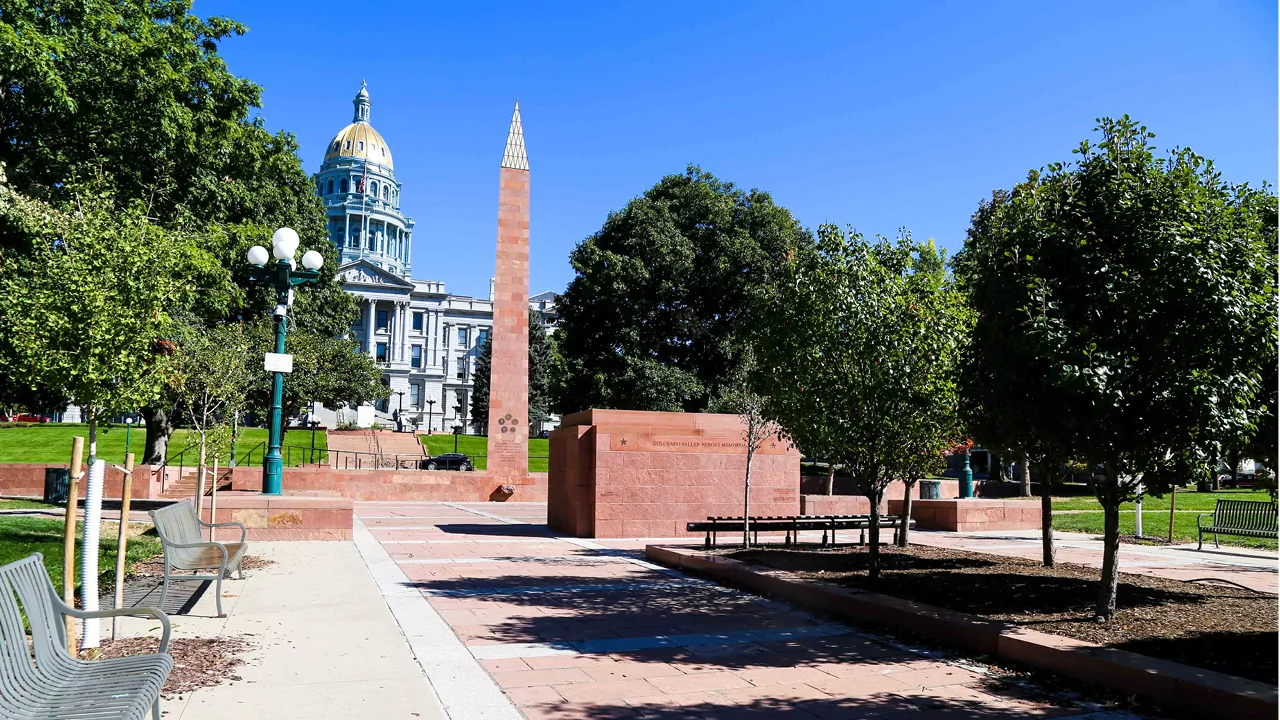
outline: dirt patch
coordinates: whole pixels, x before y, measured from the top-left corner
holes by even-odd
[[[245,663],[244,655],[253,646],[246,635],[218,638],[183,638],[172,640],[168,653],[174,657],[175,665],[162,691],[162,697],[167,700],[181,697],[197,689],[242,680],[237,670]],[[158,652],[158,641],[154,638],[140,637],[104,641],[101,646],[99,658],[106,659]]]
[[[915,545],[905,549],[881,546],[882,577],[874,581],[866,576],[868,552],[864,547],[826,549],[722,551],[727,557],[812,578],[1023,625],[1035,629],[1274,684],[1278,673],[1277,597],[1231,587],[1199,584],[1143,575],[1121,574],[1117,594],[1117,614],[1110,623],[1096,623],[1093,610],[1098,591],[1099,569],[1066,563],[1049,569],[1031,560]]]

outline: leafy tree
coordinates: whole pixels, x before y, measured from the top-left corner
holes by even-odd
[[[563,413],[590,407],[696,412],[705,409],[739,364],[746,341],[740,330],[757,293],[774,283],[788,256],[812,244],[811,237],[786,210],[761,191],[745,192],[691,165],[684,174],[667,176],[620,211],[611,213],[601,229],[575,247],[570,260],[577,275],[556,302],[560,317],[556,343],[564,361],[564,378],[558,382],[554,408]]]
[[[96,432],[100,420],[149,402],[159,394],[170,365],[159,349],[171,322],[166,307],[189,290],[176,282],[187,239],[153,225],[137,205],[118,212],[109,196],[87,195],[78,198],[73,210],[59,210],[9,189],[0,171],[0,226],[8,243],[0,252],[0,355],[14,385],[23,393],[49,389],[82,408],[89,423],[90,460],[96,455]]]
[[[879,574],[879,515],[885,488],[895,478],[910,477],[921,467],[933,468],[958,433],[954,402],[957,355],[966,336],[970,313],[940,267],[936,250],[903,234],[896,243],[880,238],[872,243],[853,231],[847,236],[839,228],[828,225],[819,229],[816,251],[799,253],[787,262],[782,279],[765,298],[752,326],[760,362],[753,385],[765,395],[765,411],[800,448],[811,438],[825,438],[834,459],[848,468],[858,489],[870,499],[870,575]]]
[[[539,315],[531,309],[529,315],[529,424],[544,422],[550,417],[549,410],[551,378],[556,362],[552,340],[543,329]],[[471,420],[475,428],[482,433],[487,433],[488,425],[492,354],[492,339],[490,335],[481,347],[473,377],[473,384],[470,396]]]
[[[241,325],[228,323],[207,328],[193,320],[178,328],[174,376],[169,386],[181,400],[178,406],[186,422],[196,431],[192,442],[198,449],[198,487],[203,488],[210,447],[220,447],[232,441],[233,417],[243,408],[250,377],[245,361],[250,344]]]
[[[744,512],[743,547],[750,547],[750,519],[751,473],[754,456],[766,440],[780,433],[780,426],[765,415],[765,399],[748,388],[746,376],[756,364],[749,349],[737,381],[723,387],[709,409],[713,412],[739,414],[742,424],[740,436],[746,451],[746,464],[744,478]]]
[[[1210,162],[1183,148],[1157,159],[1150,142],[1154,135],[1128,118],[1099,120],[1100,144],[1081,143],[1074,164],[1055,163],[978,212],[994,230],[980,239],[990,247],[962,260],[965,277],[984,278],[980,263],[989,259],[1006,272],[1007,296],[977,308],[1008,314],[1004,343],[1025,355],[1026,363],[978,362],[995,386],[1027,388],[1027,410],[1013,420],[988,411],[988,422],[1013,425],[1023,418],[1050,448],[1023,447],[1033,457],[1059,452],[1100,464],[1104,471],[1093,487],[1104,510],[1104,560],[1096,614],[1104,620],[1114,616],[1119,538],[1119,505],[1142,491],[1157,495],[1207,469],[1224,444],[1247,436],[1254,430],[1266,348],[1235,340],[1267,337],[1262,325],[1274,322],[1274,263],[1263,256],[1274,251],[1275,198],[1265,189],[1225,183]],[[999,344],[978,330],[974,345],[986,353]],[[1007,427],[997,432],[1020,437]]]
[[[254,244],[269,245],[270,234],[281,225],[295,228],[307,246],[326,254],[320,283],[301,293],[292,313],[291,344],[318,343],[347,333],[359,310],[335,279],[337,253],[328,240],[322,206],[297,155],[298,143],[291,133],[270,134],[253,111],[261,105],[261,87],[230,72],[218,51],[219,42],[245,32],[244,26],[224,18],[201,20],[191,14],[188,0],[154,3],[131,0],[33,0],[0,4],[0,161],[9,167],[15,189],[55,204],[70,202],[78,186],[89,180],[108,187],[118,210],[140,202],[154,223],[198,238],[188,246],[179,282],[202,291],[173,296],[167,310],[193,314],[207,325],[268,317],[275,298],[269,288],[249,285],[245,249]],[[180,417],[177,397],[168,392],[142,411],[148,427],[144,462],[162,463],[169,437]],[[341,391],[350,361],[316,365],[317,381]],[[372,361],[356,356],[357,371],[345,395],[360,396]],[[0,248],[22,243],[0,229]],[[0,362],[0,386],[6,383],[9,366]],[[251,370],[261,359],[245,356]]]

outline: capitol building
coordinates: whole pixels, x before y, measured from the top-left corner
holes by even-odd
[[[330,427],[351,423],[366,427],[375,422],[390,426],[396,412],[423,430],[447,431],[471,416],[470,395],[477,358],[491,331],[493,316],[492,279],[488,298],[478,298],[448,293],[444,281],[413,279],[410,263],[414,221],[401,213],[401,184],[396,178],[391,148],[370,122],[371,101],[363,84],[355,99],[353,121],[337,133],[327,147],[321,167],[315,176],[316,192],[324,202],[330,239],[340,251],[339,275],[346,290],[358,298],[362,316],[352,328],[353,335],[383,372],[383,380],[391,390],[390,398],[375,405],[335,411],[314,407],[313,418]],[[530,297],[530,306],[537,312],[547,333],[555,324],[555,293],[548,292]]]

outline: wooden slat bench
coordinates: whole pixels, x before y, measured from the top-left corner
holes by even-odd
[[[1214,512],[1198,515],[1197,522],[1199,536],[1198,549],[1202,549],[1204,534],[1214,534],[1215,547],[1219,547],[1218,536],[1223,534],[1277,539],[1277,504],[1273,502],[1217,499]],[[1209,524],[1205,524],[1205,518],[1209,518]]]
[[[47,575],[41,554],[37,553],[0,567],[0,718],[67,720],[143,720],[149,712],[155,720],[161,720],[159,694],[175,663],[167,652],[171,626],[164,612],[150,608],[130,608],[89,612],[73,609],[62,602]],[[149,616],[159,620],[163,629],[158,653],[105,660],[82,661],[69,654],[64,617],[93,618],[124,616]],[[24,615],[30,627],[29,640],[23,626]]]
[[[798,532],[823,530],[822,546],[828,545],[828,535],[831,544],[835,544],[835,530],[863,530],[860,543],[865,543],[865,530],[870,527],[870,515],[857,515],[750,516],[749,521],[750,529],[757,543],[759,532],[786,532],[785,544],[790,545],[793,541],[798,543]],[[703,521],[688,522],[685,529],[689,532],[706,532],[705,547],[714,547],[718,541],[718,534],[724,532],[741,532],[745,529],[743,517],[715,516]],[[881,516],[879,524],[881,528],[892,529],[896,540],[900,525],[900,516]],[[915,526],[915,520],[910,520],[911,526]]]

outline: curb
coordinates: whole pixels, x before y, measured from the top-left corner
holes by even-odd
[[[644,552],[648,560],[724,581],[741,588],[776,597],[853,621],[878,624],[917,634],[949,644],[1051,671],[1143,697],[1180,713],[1226,720],[1275,720],[1280,712],[1280,700],[1276,686],[1057,635],[1039,632],[1020,626],[881,594],[843,587],[820,581],[793,577],[784,571],[766,569],[689,548],[649,545]]]

